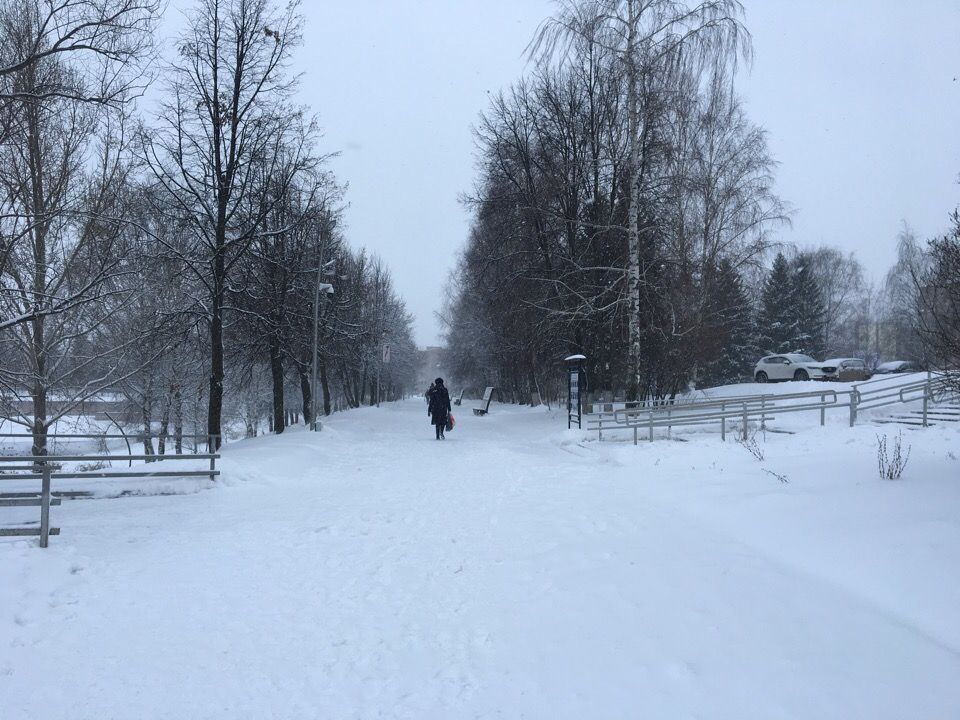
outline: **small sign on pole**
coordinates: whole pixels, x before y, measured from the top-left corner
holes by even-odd
[[[581,393],[583,373],[583,363],[586,359],[585,355],[577,354],[565,358],[568,370],[568,400],[567,404],[568,420],[568,430],[575,421],[579,430],[582,426],[582,406]]]
[[[389,365],[391,356],[391,347],[389,343],[384,343],[382,350],[382,362]]]

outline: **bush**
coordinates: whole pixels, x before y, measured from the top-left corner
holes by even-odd
[[[911,446],[907,446],[904,454],[901,430],[894,439],[892,448],[888,446],[888,439],[887,435],[877,437],[877,447],[878,467],[881,479],[899,480],[909,460]]]
[[[765,460],[765,455],[763,447],[757,442],[756,433],[754,434],[743,438],[738,441],[755,459],[761,462]]]

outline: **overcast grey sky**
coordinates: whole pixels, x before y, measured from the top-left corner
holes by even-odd
[[[771,149],[780,163],[777,190],[795,209],[793,228],[782,232],[781,239],[802,245],[828,243],[856,253],[873,277],[880,279],[894,258],[895,236],[905,220],[924,238],[946,229],[947,215],[960,201],[960,3],[956,0],[871,0],[746,0],[746,21],[754,39],[755,60],[740,82],[752,119],[768,130]],[[457,197],[473,185],[474,167],[471,125],[487,103],[487,94],[505,86],[525,72],[524,47],[553,6],[545,0],[353,0],[349,2],[305,2],[305,43],[297,57],[297,67],[304,72],[302,97],[318,114],[325,133],[324,150],[342,152],[333,165],[341,181],[348,182],[347,236],[355,246],[366,246],[386,259],[416,321],[416,338],[421,345],[437,343],[439,329],[435,317],[448,271],[466,238],[469,218]]]

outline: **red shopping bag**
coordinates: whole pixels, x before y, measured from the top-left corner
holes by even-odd
[[[455,426],[455,419],[452,414],[448,414],[445,430],[446,432],[450,432]]]

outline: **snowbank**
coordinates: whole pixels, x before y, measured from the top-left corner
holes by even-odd
[[[340,414],[320,433],[294,432],[232,444],[224,451],[224,481],[213,490],[180,496],[67,502],[53,511],[64,532],[43,552],[24,541],[0,541],[0,698],[3,720],[137,718],[711,718],[960,718],[960,578],[960,436],[954,428],[903,431],[913,451],[902,481],[880,481],[875,470],[875,427],[829,428],[757,438],[762,458],[715,436],[649,444],[596,443],[584,432],[563,430],[563,413],[494,405],[490,416],[476,419],[465,406],[447,442],[434,442],[422,400]]]

